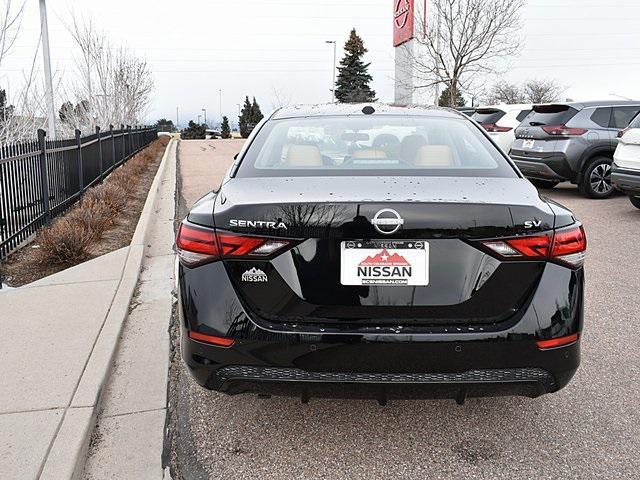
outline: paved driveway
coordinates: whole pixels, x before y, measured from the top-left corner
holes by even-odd
[[[259,399],[253,396],[228,397],[201,389],[190,378],[180,362],[175,362],[171,403],[175,404],[174,461],[184,478],[580,478],[636,478],[640,469],[640,342],[638,332],[640,328],[640,213],[622,196],[605,201],[584,200],[572,186],[552,190],[551,196],[574,210],[586,226],[590,244],[587,272],[586,323],[583,345],[583,365],[571,384],[558,394],[532,399],[517,398],[469,399],[463,407],[452,401],[395,401],[382,408],[374,401],[312,400],[307,406],[288,398]],[[216,164],[229,160],[216,157],[225,150],[219,147],[210,158]],[[183,169],[189,160],[183,149]],[[209,182],[216,182],[213,171]]]

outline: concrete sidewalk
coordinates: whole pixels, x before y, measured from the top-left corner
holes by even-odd
[[[0,327],[3,333],[0,339],[0,377],[2,381],[0,400],[0,478],[36,478],[65,479],[80,475],[83,469],[86,451],[102,395],[138,278],[144,255],[154,248],[147,248],[148,227],[154,220],[162,178],[172,171],[175,180],[175,141],[168,147],[155,179],[130,246],[116,251],[21,288],[0,293]],[[173,170],[166,168],[169,162],[174,162]],[[172,219],[166,219],[168,227]]]
[[[123,331],[111,374],[104,391],[99,415],[84,470],[84,478],[93,480],[134,478],[138,480],[157,480],[163,478],[162,457],[167,400],[167,380],[170,350],[169,327],[175,298],[172,293],[174,289],[175,255],[173,250],[174,232],[176,172],[175,152],[171,151],[172,160],[167,166],[154,211],[154,220],[150,226],[140,277]]]

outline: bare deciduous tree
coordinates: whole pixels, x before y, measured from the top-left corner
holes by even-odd
[[[534,79],[526,82],[523,86],[523,95],[527,102],[534,104],[557,102],[566,89],[554,80],[546,79],[539,80]]]
[[[416,41],[420,47],[412,52],[407,46],[405,50],[413,62],[416,76],[420,78],[420,84],[414,88],[431,88],[437,85],[443,85],[449,88],[452,106],[459,90],[473,89],[473,83],[478,81],[478,76],[497,72],[499,61],[518,53],[520,46],[520,12],[526,0],[494,0],[490,2],[483,0],[431,0],[428,14],[427,25],[422,26],[427,35],[417,37]],[[418,23],[425,20],[417,19]]]
[[[68,129],[93,130],[97,125],[106,128],[110,125],[133,125],[141,123],[149,105],[154,86],[152,73],[146,61],[125,48],[113,45],[107,36],[96,29],[92,21],[83,21],[74,16],[71,24],[68,28],[78,47],[81,55],[76,60],[78,71],[81,81],[69,83],[66,87],[66,95],[85,107],[68,116],[62,127]]]
[[[1,67],[3,58],[10,52],[18,36],[20,29],[26,0],[19,5],[15,6],[12,0],[3,0],[0,3],[0,65]]]
[[[525,99],[521,87],[517,84],[506,82],[496,83],[490,90],[486,98],[486,102],[489,104],[499,104],[503,103],[510,104],[515,104],[524,103]]]
[[[535,104],[548,103],[557,101],[565,90],[559,83],[551,79],[534,79],[526,81],[522,86],[517,84],[505,82],[497,82],[491,89],[486,98],[487,104],[497,104],[504,103],[509,104],[528,103]]]
[[[283,88],[278,87],[274,85],[272,88],[272,95],[273,99],[271,105],[273,110],[283,107],[291,106],[292,102],[293,95],[291,91]]]
[[[35,138],[36,131],[40,128],[44,128],[46,124],[45,106],[46,106],[44,89],[38,78],[36,66],[40,45],[38,44],[32,59],[29,72],[24,72],[22,84],[14,95],[14,104],[9,115],[4,115],[4,121],[0,123],[0,143],[10,143]],[[54,78],[55,83],[59,83],[58,79]]]

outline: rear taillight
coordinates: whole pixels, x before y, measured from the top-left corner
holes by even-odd
[[[543,235],[518,237],[509,239],[483,241],[482,244],[498,256],[508,260],[546,260],[577,268],[583,265],[586,253],[587,241],[583,227],[579,225]]]
[[[580,136],[586,133],[588,131],[585,129],[568,127],[564,125],[549,125],[541,127],[547,134],[555,136]]]
[[[292,243],[288,240],[240,235],[228,232],[222,232],[207,228],[183,223],[180,227],[176,241],[176,247],[180,260],[184,265],[192,267],[228,258],[266,258],[280,251]]]
[[[510,127],[499,126],[495,124],[482,124],[482,125],[487,132],[498,133],[508,132],[514,129]]]
[[[582,226],[557,231],[554,236],[553,246],[551,252],[551,259],[557,261],[576,267],[582,266],[586,255],[587,243],[586,235]]]
[[[176,248],[181,262],[188,266],[194,266],[220,259],[220,254],[216,237],[214,230],[182,224],[179,229],[176,241]]]

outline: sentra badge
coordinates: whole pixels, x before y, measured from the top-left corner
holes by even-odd
[[[282,229],[287,229],[287,227],[284,223],[280,221],[277,222],[271,221],[249,220],[239,219],[230,219],[229,223],[231,227],[252,228]]]

